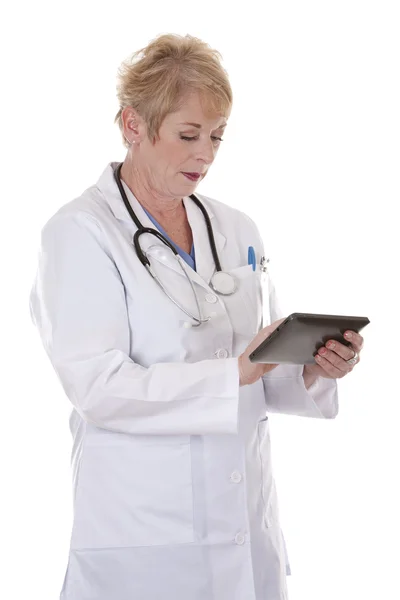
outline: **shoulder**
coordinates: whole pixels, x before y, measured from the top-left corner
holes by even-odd
[[[257,225],[255,223],[246,213],[213,198],[200,194],[196,193],[196,195],[206,208],[216,219],[218,223],[224,224],[228,222],[240,228],[248,229],[253,233],[258,231]]]
[[[101,232],[101,224],[109,208],[98,189],[95,185],[87,189],[79,196],[61,206],[44,224],[42,228],[42,238],[52,234],[58,234],[62,231],[76,231],[80,228],[97,235]]]
[[[262,251],[263,245],[259,230],[254,220],[242,211],[232,207],[225,203],[204,195],[195,193],[196,195],[203,204],[207,211],[214,217],[219,229],[222,231],[241,239],[244,238],[251,240],[248,245],[257,245]]]

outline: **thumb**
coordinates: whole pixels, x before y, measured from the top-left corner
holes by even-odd
[[[260,330],[249,345],[246,352],[248,355],[260,345],[264,340],[268,338],[271,334],[286,318],[283,318],[276,321]]]

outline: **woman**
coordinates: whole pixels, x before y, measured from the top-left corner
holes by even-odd
[[[59,210],[43,228],[39,269],[31,297],[31,311],[47,352],[73,406],[74,519],[69,562],[61,597],[65,600],[280,600],[287,597],[285,552],[270,461],[268,411],[331,418],[338,414],[336,380],[351,371],[352,349],[337,343],[334,350],[324,347],[317,358],[319,364],[297,367],[251,364],[247,356],[277,325],[278,316],[273,288],[269,290],[269,313],[263,316],[275,322],[261,329],[261,271],[262,243],[255,224],[244,214],[204,196],[191,197],[216,157],[232,106],[231,88],[216,52],[196,38],[162,35],[121,67],[118,94],[120,106],[117,119],[128,152],[122,166],[111,162],[93,187]],[[144,232],[132,242],[139,227],[154,228],[166,236],[181,258],[181,263],[157,236]],[[254,246],[258,265],[255,273],[247,261],[249,246]],[[360,353],[362,337],[353,333],[353,349]],[[151,274],[141,261],[150,263]]]

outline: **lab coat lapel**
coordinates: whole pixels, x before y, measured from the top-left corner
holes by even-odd
[[[184,203],[187,215],[192,232],[195,253],[196,269],[196,275],[198,276],[195,280],[208,287],[211,278],[216,268],[211,249],[206,222],[203,214],[201,210],[191,198],[184,198]],[[216,226],[215,219],[211,208],[205,204],[203,200],[199,198],[205,207],[210,218],[214,236],[217,252],[221,262],[221,252],[225,245],[227,239],[220,232]]]
[[[100,178],[97,186],[103,194],[115,217],[120,221],[124,223],[133,236],[137,232],[137,227],[133,221],[125,205],[115,180],[113,172],[118,163],[111,163]],[[128,199],[136,215],[144,228],[155,228],[148,216],[127,185],[122,180],[122,184]],[[140,238],[140,243],[143,250],[147,250],[148,246],[158,242],[156,237],[144,233]]]
[[[133,245],[133,238],[137,230],[137,228],[126,208],[114,177],[114,170],[119,163],[110,163],[98,181],[97,186],[102,193],[116,219],[122,223],[132,237],[132,247]],[[143,233],[139,238],[141,250],[146,253],[150,246],[160,246],[160,255],[168,257],[168,260],[162,260],[163,264],[184,276],[179,265],[165,245],[154,235]],[[122,181],[123,186],[129,202],[143,227],[155,229],[154,225],[144,210],[127,185]],[[157,256],[154,257],[152,252],[151,260],[156,260]]]

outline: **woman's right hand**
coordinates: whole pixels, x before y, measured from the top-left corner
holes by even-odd
[[[275,364],[265,364],[251,363],[248,357],[285,319],[280,319],[260,330],[243,353],[238,357],[240,379],[239,380],[240,386],[251,384],[255,382],[266,373],[272,370],[279,365]]]

